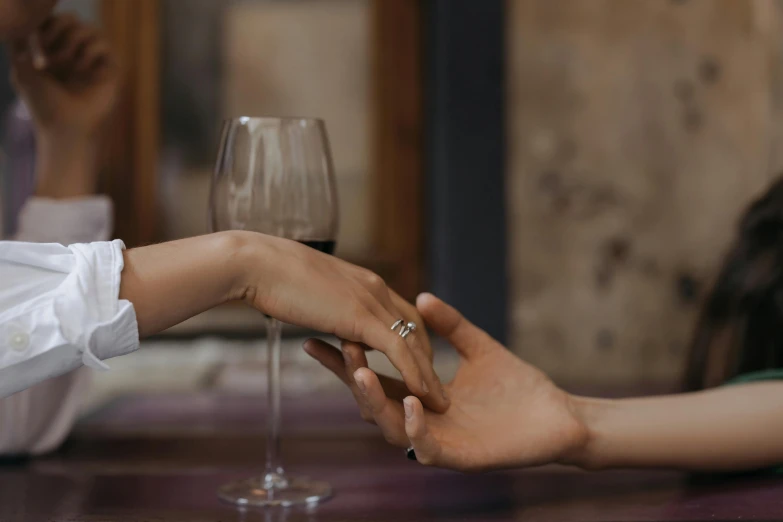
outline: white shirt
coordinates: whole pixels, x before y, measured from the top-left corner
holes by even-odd
[[[90,379],[83,366],[107,370],[104,360],[137,350],[139,342],[135,312],[130,302],[118,299],[124,246],[120,241],[106,242],[111,229],[111,202],[106,198],[97,197],[65,202],[32,198],[20,215],[17,241],[0,241],[0,399],[0,454],[42,453],[57,447],[67,435],[79,410]]]

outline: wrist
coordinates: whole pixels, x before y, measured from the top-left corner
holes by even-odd
[[[65,149],[76,148],[83,149],[88,148],[95,149],[100,137],[99,133],[87,133],[71,128],[60,129],[52,128],[36,128],[36,141],[53,149]]]
[[[37,137],[37,174],[36,195],[40,197],[46,197],[54,199],[62,199],[82,197],[94,194],[96,190],[98,169],[98,153],[96,141],[76,136],[66,136],[41,132]]]
[[[569,396],[573,414],[582,429],[583,435],[575,446],[569,450],[561,461],[562,464],[571,465],[588,470],[599,470],[608,467],[605,456],[601,449],[605,444],[605,433],[602,427],[606,424],[606,420],[611,414],[613,401],[609,400],[575,396]]]
[[[223,251],[227,253],[225,261],[230,268],[229,272],[232,274],[228,300],[243,300],[251,304],[255,302],[257,296],[267,293],[267,289],[263,285],[265,281],[273,280],[271,277],[258,277],[268,265],[265,261],[269,256],[271,247],[271,237],[256,232],[240,231],[225,231],[216,234],[224,244]]]
[[[124,251],[125,265],[121,276],[120,298],[130,301],[135,306],[140,336],[144,337],[160,332],[209,309],[239,298],[247,265],[242,254],[250,240],[246,232],[221,232],[133,249]]]
[[[33,115],[33,122],[36,133],[39,137],[52,137],[60,139],[72,140],[93,141],[99,138],[106,129],[101,125],[95,125],[83,124],[79,119],[72,117],[64,117],[57,121],[47,121],[43,118]]]

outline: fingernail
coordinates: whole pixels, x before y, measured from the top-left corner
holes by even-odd
[[[406,420],[408,420],[412,419],[413,415],[413,407],[410,403],[408,399],[403,400],[404,404],[405,416]]]
[[[352,364],[352,357],[349,351],[345,350],[347,351],[343,351],[343,355],[344,359],[347,364]]]
[[[425,395],[429,393],[429,389],[427,383],[424,381],[422,381],[422,389]]]
[[[355,378],[357,386],[363,394],[366,394],[366,388],[365,384],[362,379],[358,378]]]

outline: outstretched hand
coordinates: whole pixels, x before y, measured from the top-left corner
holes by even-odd
[[[427,325],[451,344],[459,353],[461,361],[456,377],[445,389],[452,402],[446,413],[437,413],[424,408],[420,400],[411,395],[402,382],[376,374],[369,369],[361,347],[353,343],[343,342],[343,357],[338,350],[321,341],[311,340],[306,343],[305,350],[353,389],[364,418],[378,425],[388,442],[400,447],[414,447],[419,463],[465,471],[479,471],[499,468],[534,466],[566,459],[586,443],[587,433],[582,420],[578,418],[570,396],[555,386],[545,374],[516,357],[486,333],[472,324],[456,310],[430,294],[424,294],[417,300],[417,307]]]

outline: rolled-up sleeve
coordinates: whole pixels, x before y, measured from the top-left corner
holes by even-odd
[[[0,397],[6,397],[50,378],[62,375],[83,365],[99,369],[107,369],[105,360],[134,351],[138,348],[138,328],[132,303],[119,299],[120,278],[123,267],[123,243],[119,241],[66,245],[48,243],[0,242]]]

